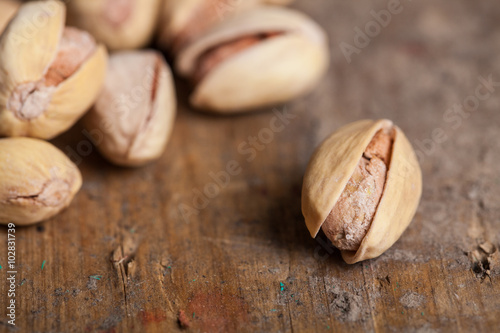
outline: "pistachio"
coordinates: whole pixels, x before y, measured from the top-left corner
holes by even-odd
[[[107,59],[107,54],[103,46],[98,46],[89,34],[74,28],[64,27],[65,7],[61,1],[39,1],[23,4],[0,38],[0,136],[28,136],[46,139],[50,139],[67,130],[91,107],[103,83]]]
[[[224,21],[209,31],[183,50],[177,60],[177,69],[179,73],[191,79],[194,85],[191,102],[195,107],[222,113],[245,111],[268,105],[284,102],[304,94],[311,90],[327,69],[329,57],[325,33],[315,22],[298,12],[280,7],[261,6],[238,14]]]
[[[161,0],[72,0],[67,2],[68,8],[68,24],[75,26],[90,32],[98,41],[103,43],[111,50],[135,49],[140,48],[148,44],[152,38],[157,21]]]
[[[226,0],[164,0],[161,13],[158,44],[163,48],[167,50],[171,50],[175,53],[177,52],[205,31],[216,24],[237,13],[257,5],[267,3],[277,5],[285,5],[291,2],[291,0],[246,0],[242,1]]]
[[[102,92],[93,108],[84,118],[84,124],[92,135],[95,144],[105,158],[116,164],[124,166],[139,166],[159,158],[164,151],[171,133],[176,111],[176,96],[171,72],[160,53],[153,51],[123,51],[111,55],[104,87]]]
[[[403,132],[389,120],[362,120],[343,127],[326,139],[316,151],[310,161],[304,179],[302,194],[302,210],[308,229],[314,238],[321,228],[335,246],[340,249],[344,260],[350,264],[379,256],[389,248],[398,240],[413,218],[419,203],[422,189],[422,174],[414,150]]]
[[[0,224],[14,223],[21,226],[36,223],[51,218],[68,206],[80,188],[82,183],[81,175],[77,167],[59,150],[49,143],[41,140],[29,138],[6,138],[0,140]]]
[[[21,5],[20,2],[12,0],[0,0],[0,33],[4,30],[8,23],[12,18],[15,14]]]

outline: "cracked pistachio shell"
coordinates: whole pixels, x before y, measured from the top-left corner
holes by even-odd
[[[292,2],[292,0],[250,0],[238,1],[216,0],[164,0],[161,10],[161,17],[159,21],[159,32],[158,43],[162,48],[178,50],[182,45],[196,37],[210,27],[239,12],[260,4],[286,5]]]
[[[70,205],[71,201],[82,185],[81,175],[76,165],[58,149],[51,144],[41,140],[29,138],[6,138],[0,140],[0,224],[14,223],[21,226],[33,224],[51,218]]]
[[[115,164],[123,166],[140,166],[157,159],[163,154],[171,134],[176,112],[176,97],[172,74],[162,55],[155,51],[123,51],[113,54],[110,58],[108,70],[104,87],[93,108],[84,118],[84,124],[91,135],[96,146],[104,157]]]
[[[194,88],[190,101],[196,107],[221,113],[245,111],[265,106],[284,102],[309,92],[316,84],[328,68],[329,56],[326,36],[323,30],[311,19],[296,11],[280,7],[260,6],[231,17],[209,31],[181,52],[177,60],[177,69],[182,76],[193,77],[199,60],[207,51],[227,42],[234,41],[244,37],[262,34],[279,32],[279,35],[262,41],[225,59],[210,71]]]
[[[12,18],[15,14],[19,8],[21,4],[20,2],[12,0],[0,0],[0,33],[4,30],[8,23]]]
[[[395,134],[391,159],[388,169],[387,177],[383,193],[370,227],[360,246],[357,251],[341,251],[343,259],[350,264],[377,257],[387,250],[398,240],[413,218],[420,200],[422,188],[422,179],[421,170],[414,151],[410,143],[402,131],[389,120],[362,120],[343,127],[326,139],[315,152],[308,166],[304,179],[302,194],[302,211],[308,228],[313,238],[316,236],[325,220],[335,205],[361,158],[365,150],[377,131],[383,128],[394,128]]]
[[[37,1],[23,4],[3,33],[0,38],[0,136],[27,136],[45,139],[50,139],[67,130],[88,110],[95,100],[102,85],[107,61],[107,52],[103,46],[97,46],[90,56],[81,64],[75,72],[56,86],[49,97],[43,110],[29,119],[20,118],[9,105],[9,101],[18,87],[31,83],[36,83],[42,81],[57,53],[59,44],[64,30],[65,18],[65,7],[63,3],[58,1]],[[39,101],[34,105],[42,105]],[[27,96],[32,92],[26,92]]]
[[[157,21],[161,0],[72,0],[67,2],[68,10],[68,24],[74,26],[78,27],[91,33],[98,41],[103,43],[111,50],[137,49],[145,46],[149,43],[153,36]],[[186,0],[176,0],[182,2]]]

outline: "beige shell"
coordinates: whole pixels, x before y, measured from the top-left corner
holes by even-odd
[[[302,211],[308,228],[313,238],[316,236],[325,220],[338,200],[365,150],[377,131],[383,128],[390,128],[394,125],[389,120],[362,120],[343,127],[326,139],[315,152],[308,166],[304,179],[302,194]],[[413,149],[407,138],[398,127],[394,126],[395,136],[392,151],[392,157],[389,166],[383,194],[368,232],[357,251],[341,251],[345,261],[350,264],[379,256],[396,242],[412,220],[420,200],[422,188],[422,177],[420,167]]]
[[[154,51],[124,51],[111,55],[105,84],[103,90],[92,110],[84,118],[85,126],[92,136],[95,144],[105,158],[116,164],[124,166],[139,166],[159,158],[164,151],[172,130],[176,112],[176,97],[172,74],[161,54]]]
[[[244,37],[278,31],[282,34],[261,42],[230,57],[211,70],[195,87],[191,97],[191,103],[196,107],[222,113],[239,112],[288,101],[310,91],[326,71],[329,63],[329,55],[326,36],[323,30],[313,21],[299,12],[279,7],[262,6],[241,13],[226,20],[205,34],[181,52],[177,60],[177,68],[180,74],[187,77],[193,77],[200,57],[218,45]]]
[[[12,0],[0,0],[0,33],[2,33],[8,23],[12,18],[15,14],[19,8],[21,4],[20,2]]]
[[[293,0],[247,0],[239,1],[217,0],[164,0],[159,21],[158,34],[158,43],[163,49],[178,51],[187,43],[199,36],[203,31],[237,13],[257,5],[265,3],[277,5],[284,5],[288,4]]]
[[[119,50],[140,48],[148,44],[152,38],[156,26],[161,0],[73,0],[67,1],[68,11],[68,24],[75,26],[90,32],[99,41],[105,44],[111,50]]]
[[[104,81],[104,77],[107,60],[107,52],[103,46],[97,46],[90,57],[86,59],[72,75],[57,85],[43,103],[37,102],[38,110],[28,119],[19,116],[9,103],[17,89],[31,83],[35,84],[42,81],[57,53],[59,44],[64,30],[65,14],[65,8],[62,2],[56,1],[39,1],[23,4],[0,38],[0,136],[28,136],[46,139],[50,139],[67,130],[88,110],[95,100]],[[43,18],[37,27],[31,18]]]
[[[51,218],[69,205],[82,184],[81,174],[76,166],[59,150],[49,143],[41,140],[29,138],[6,138],[0,140],[0,224],[13,223],[20,226],[32,224]]]

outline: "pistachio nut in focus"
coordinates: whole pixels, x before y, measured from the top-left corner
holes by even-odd
[[[161,54],[155,51],[123,51],[111,55],[104,87],[96,103],[89,113],[84,118],[84,125],[92,136],[94,143],[103,156],[114,163],[123,166],[140,166],[159,158],[164,151],[172,130],[176,112],[176,97],[172,74]]]
[[[20,226],[30,225],[53,217],[69,205],[82,184],[81,174],[76,166],[59,150],[49,143],[41,140],[30,138],[5,138],[0,140],[0,224],[13,223]]]
[[[1,34],[9,22],[15,14],[19,8],[21,4],[19,1],[11,0],[0,0],[0,34]]]
[[[302,210],[308,229],[314,238],[321,228],[325,234],[340,251],[345,261],[350,264],[379,256],[393,245],[400,237],[412,220],[419,204],[422,190],[422,174],[414,150],[403,132],[389,120],[362,120],[343,127],[326,139],[315,152],[308,166],[304,179],[302,194]]]
[[[161,0],[72,0],[67,2],[68,10],[68,24],[85,30],[91,33],[98,41],[103,43],[111,50],[135,49],[140,48],[148,44],[152,38],[157,22]]]
[[[162,49],[171,51],[175,53],[179,51],[190,42],[194,40],[206,30],[235,14],[242,11],[260,4],[286,5],[292,2],[292,0],[245,0],[241,1],[225,0],[164,0],[162,5],[158,29],[158,44]]]
[[[279,7],[260,6],[231,17],[207,32],[180,52],[177,59],[176,68],[180,74],[190,79],[194,87],[190,100],[192,105],[197,108],[222,113],[235,113],[284,102],[302,95],[312,90],[328,68],[329,55],[326,35],[319,25],[306,16],[296,11]]]
[[[105,48],[96,44],[92,36],[87,33],[71,27],[65,27],[65,8],[63,3],[58,1],[38,1],[23,4],[0,38],[0,136],[28,136],[46,139],[50,139],[67,130],[89,109],[95,100],[102,86],[107,62],[107,54]],[[39,22],[35,26],[33,21]]]

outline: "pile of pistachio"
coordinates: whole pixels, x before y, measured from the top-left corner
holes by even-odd
[[[28,1],[0,0],[0,137],[7,137],[0,140],[0,224],[30,225],[52,217],[68,206],[82,185],[82,178],[77,166],[59,150],[46,141],[65,132],[81,119],[85,129],[102,155],[112,163],[122,166],[142,166],[159,158],[166,148],[174,123],[177,106],[173,75],[161,51],[169,53],[175,65],[175,72],[191,83],[190,104],[197,110],[225,114],[246,112],[288,101],[310,92],[327,70],[330,58],[326,34],[320,26],[304,14],[284,7],[291,0],[114,0]],[[378,180],[377,198],[368,199],[372,205],[362,223],[363,229],[354,242],[341,242],[349,234],[341,225],[348,220],[328,217],[359,162],[337,164],[320,156],[312,160],[313,165],[305,176],[303,209],[307,224],[314,237],[322,225],[326,234],[347,251],[356,251],[370,226],[379,203],[392,185],[389,163],[390,157],[385,158],[384,178]],[[365,126],[367,133],[352,158],[358,160],[375,134],[374,127],[394,131],[390,139],[395,142],[403,134],[388,122],[377,122],[375,127]],[[414,215],[414,203],[402,224],[401,233]],[[342,216],[348,204],[336,208]],[[143,48],[154,44],[160,51]],[[324,153],[342,159],[344,155]],[[368,258],[364,255],[350,261]],[[336,188],[326,190],[324,184]],[[339,168],[330,175],[332,167]],[[334,145],[332,149],[346,149]]]
[[[86,0],[21,2],[0,0],[0,28],[2,32],[0,39],[0,136],[9,138],[0,140],[0,166],[2,173],[0,181],[0,222],[24,225],[38,222],[52,216],[68,205],[81,184],[81,177],[76,166],[49,144],[43,143],[38,139],[49,140],[69,130],[80,118],[101,154],[113,163],[123,166],[140,166],[159,158],[164,151],[172,131],[176,112],[176,94],[171,71],[162,54],[157,50],[140,49],[148,45],[158,45],[160,50],[170,53],[175,61],[176,71],[192,83],[191,104],[198,110],[225,113],[242,112],[286,101],[310,91],[327,69],[329,56],[325,34],[319,26],[306,16],[290,9],[264,4],[281,1],[242,1],[229,7],[225,1],[187,0],[121,0],[90,1]],[[52,156],[42,162],[39,156]],[[42,155],[30,154],[31,149]]]

